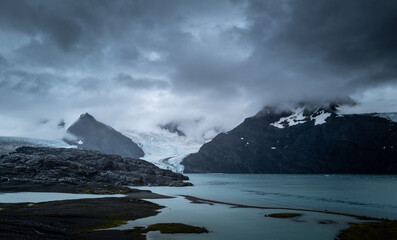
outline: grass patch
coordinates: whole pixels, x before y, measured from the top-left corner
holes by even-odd
[[[265,215],[266,217],[279,218],[292,218],[302,216],[302,214],[298,213],[272,213],[274,214]]]
[[[106,220],[104,224],[100,225],[97,225],[93,227],[89,228],[80,229],[80,231],[91,231],[105,229],[111,228],[123,225],[128,223],[128,221],[126,220]]]
[[[203,227],[192,226],[184,224],[178,223],[156,223],[158,224],[153,224],[148,226],[146,230],[147,231],[159,231],[163,234],[167,234],[184,233],[208,233],[207,229]]]
[[[397,221],[384,221],[382,222],[378,222],[356,223],[350,223],[350,228],[342,231],[338,236],[338,240],[397,240]]]

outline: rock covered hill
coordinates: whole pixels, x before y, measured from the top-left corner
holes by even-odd
[[[104,153],[111,154],[115,154],[124,157],[139,158],[144,156],[143,150],[135,143],[129,138],[112,128],[98,121],[88,113],[85,113],[80,116],[78,120],[67,129],[67,133],[73,136],[63,139],[69,144],[74,145],[80,148],[100,151]]]
[[[227,133],[221,133],[210,142],[203,145],[197,153],[189,155],[181,162],[185,167],[185,173],[200,172],[247,173],[380,173],[378,174],[397,173],[397,123],[393,122],[397,114],[362,114],[340,115],[333,106],[325,108],[300,108],[293,111],[278,111],[272,108],[265,108],[255,116],[248,118],[238,126]]]
[[[189,179],[180,173],[175,173],[169,170],[163,170],[150,163],[140,159],[124,158],[117,155],[104,154],[100,152],[96,151],[73,148],[69,149],[61,148],[31,147],[20,147],[14,152],[7,155],[0,156],[0,190],[22,189],[26,186],[55,186],[59,191],[68,186],[72,186],[76,188],[79,186],[121,186],[144,185],[169,186],[183,186],[192,184],[182,182]],[[26,187],[31,191],[32,187]]]

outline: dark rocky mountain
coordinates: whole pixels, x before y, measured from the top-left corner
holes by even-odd
[[[280,111],[270,108],[265,108],[255,116],[248,118],[238,126],[229,132],[219,134],[210,142],[203,145],[198,153],[192,154],[185,158],[182,163],[185,167],[185,173],[204,172],[243,173],[334,173],[393,174],[397,173],[397,123],[390,120],[396,114],[383,114],[339,115],[334,107],[326,108],[302,108],[294,112],[290,111]]]
[[[139,158],[144,156],[143,150],[135,143],[129,138],[123,135],[119,132],[112,128],[98,121],[93,117],[87,113],[80,115],[78,120],[67,129],[67,133],[72,135],[77,138],[66,138],[64,139],[68,144],[75,145],[80,148],[100,151],[104,153],[120,155],[120,156],[125,157]]]
[[[66,124],[64,120],[60,120],[57,126],[57,128],[62,129],[60,128],[64,128]]]
[[[16,189],[22,188],[26,185],[50,186],[53,185],[58,189],[62,190],[66,186],[94,186],[120,186],[143,185],[172,186],[183,186],[192,184],[183,182],[187,177],[169,170],[163,170],[148,162],[143,160],[130,158],[123,158],[117,155],[104,154],[98,151],[88,150],[73,148],[68,149],[62,148],[30,147],[22,147],[9,154],[0,156],[0,180],[1,190],[17,188]]]
[[[179,129],[179,125],[177,123],[171,122],[163,125],[160,125],[160,128],[168,131],[171,133],[176,133],[180,136],[186,136],[184,132]]]

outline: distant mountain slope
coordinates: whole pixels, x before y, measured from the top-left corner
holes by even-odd
[[[143,150],[135,143],[129,138],[112,128],[98,121],[93,117],[87,113],[80,115],[78,120],[67,129],[67,133],[75,137],[76,138],[65,138],[65,141],[70,144],[85,149],[97,150],[109,154],[115,154],[124,157],[139,158],[144,156]]]
[[[14,151],[18,148],[23,146],[38,147],[43,147],[62,148],[74,148],[75,146],[68,145],[67,143],[61,140],[46,140],[29,138],[13,137],[2,137],[4,136],[0,137],[0,155],[7,154]]]
[[[292,111],[278,112],[270,108],[266,108],[255,116],[249,118],[228,133],[221,133],[210,142],[203,145],[197,153],[189,155],[181,162],[185,167],[185,173],[200,172],[249,173],[397,173],[397,123],[390,120],[396,114],[373,114],[351,115],[340,115],[331,108],[321,108],[310,110],[303,108]]]

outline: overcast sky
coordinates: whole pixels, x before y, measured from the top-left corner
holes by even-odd
[[[350,112],[397,111],[397,1],[351,0],[248,1],[228,0],[161,0],[107,1],[1,0],[0,8],[0,135],[26,136],[40,138],[60,138],[65,130],[57,130],[56,125],[63,118],[69,126],[81,113],[88,112],[98,119],[118,129],[136,129],[149,130],[159,124],[174,121],[181,123],[184,130],[193,135],[200,135],[213,128],[228,130],[258,111],[264,106],[308,101],[321,102],[350,97],[358,103]]]

